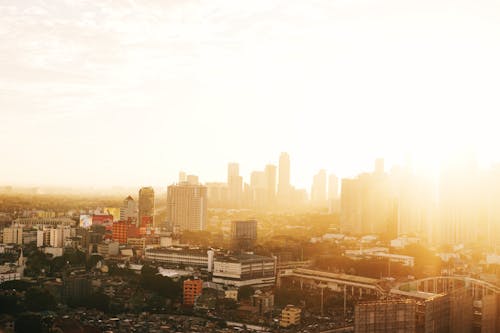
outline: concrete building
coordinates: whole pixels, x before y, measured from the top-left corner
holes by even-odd
[[[256,243],[257,239],[257,220],[246,220],[244,221],[231,221],[231,240],[230,238],[231,245],[231,249],[238,251],[249,251],[253,249]]]
[[[228,195],[228,184],[221,182],[210,182],[205,184],[207,188],[207,197],[210,203],[210,206],[218,208],[227,206],[229,202],[228,201],[229,196]]]
[[[65,300],[79,300],[83,299],[91,294],[92,290],[91,281],[88,276],[82,275],[75,276],[68,276],[63,279],[63,283],[61,293],[62,298]]]
[[[139,227],[150,223],[154,225],[155,201],[155,195],[153,187],[144,187],[139,190],[138,209],[138,220],[136,225]]]
[[[6,244],[23,244],[23,227],[18,225],[12,225],[14,226],[4,228],[3,231],[3,243]]]
[[[379,300],[381,301],[362,302],[355,305],[354,324],[354,333],[417,333],[417,303],[413,300]]]
[[[238,254],[240,255],[219,256],[214,259],[213,282],[224,285],[238,287],[250,285],[253,286],[270,286],[275,284],[276,272],[276,262],[274,258],[267,257],[248,254]]]
[[[53,247],[64,247],[66,239],[72,236],[71,229],[70,227],[64,226],[58,226],[58,227],[50,229],[50,246]]]
[[[184,230],[196,231],[205,229],[207,218],[207,189],[205,186],[197,185],[193,185],[185,183],[168,186],[167,201],[167,219],[174,227],[178,227],[181,231]]]
[[[311,201],[314,206],[326,206],[327,200],[327,189],[326,185],[327,181],[326,175],[326,171],[322,169],[313,177],[313,181],[311,189]]]
[[[266,201],[266,206],[272,208],[275,206],[276,202],[276,166],[271,164],[269,164],[265,166],[265,174],[266,190],[267,194]]]
[[[290,181],[290,158],[287,152],[282,152],[279,159],[278,189],[277,194],[279,203],[282,205],[286,205],[290,203],[292,193],[292,189]]]
[[[131,196],[127,196],[129,197],[125,198],[120,209],[120,220],[123,221],[129,221],[136,222],[137,220],[137,205],[134,200]]]
[[[78,223],[72,219],[64,217],[57,218],[19,218],[13,221],[12,225],[16,225],[26,227],[41,227],[45,226],[50,227],[56,227],[60,225],[65,226],[74,226]]]
[[[213,250],[196,248],[176,247],[169,247],[167,248],[158,248],[146,249],[145,256],[147,260],[165,264],[172,266],[177,266],[181,265],[190,267],[189,266],[207,269],[208,272],[211,272],[213,268],[215,253]]]
[[[236,208],[240,207],[242,202],[243,186],[243,180],[239,173],[239,163],[228,163],[228,174],[227,178],[228,192],[228,197],[229,203],[231,207]]]
[[[263,292],[259,290],[258,289],[251,297],[252,306],[256,308],[257,308],[258,311],[260,315],[262,315],[268,312],[273,309],[274,305],[274,296],[275,295],[270,292]]]
[[[202,294],[202,291],[203,281],[199,279],[196,279],[192,280],[188,279],[183,282],[183,304],[186,305],[191,306],[195,304],[195,301],[198,296]]]
[[[285,328],[296,325],[299,325],[301,321],[301,309],[295,306],[291,305],[287,305],[284,309],[282,309],[280,321],[280,327],[284,327]]]
[[[385,173],[374,172],[362,174],[353,179],[343,179],[341,191],[341,213],[340,218],[341,232],[359,235],[374,234],[384,234],[390,237],[397,237],[397,228],[398,220],[397,201],[390,185],[389,178]]]
[[[119,244],[120,243],[107,240],[107,241],[104,242],[97,245],[97,253],[103,256],[103,257],[110,256],[115,256],[119,254]]]

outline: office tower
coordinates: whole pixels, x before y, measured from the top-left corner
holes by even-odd
[[[167,220],[172,225],[182,230],[196,231],[205,229],[207,217],[207,187],[200,185],[193,185],[186,183],[168,186],[167,197]]]
[[[243,183],[242,178],[239,173],[239,164],[235,163],[228,163],[228,176],[227,178],[229,202],[232,207],[238,207],[241,205],[242,197],[242,187]]]
[[[257,220],[245,220],[243,221],[231,221],[231,248],[236,251],[249,251],[253,249],[256,243],[257,237]]]
[[[331,200],[335,200],[339,199],[339,182],[338,178],[335,174],[331,174],[329,175],[328,184],[328,199]]]
[[[280,156],[279,163],[279,173],[278,178],[279,176],[278,189],[278,198],[281,204],[286,204],[289,202],[291,193],[290,176],[290,160],[289,156],[286,152],[282,152]]]
[[[264,171],[255,171],[251,173],[251,180],[250,184],[251,190],[251,207],[262,208],[266,205],[267,193],[266,187],[267,187],[266,179]]]
[[[339,181],[336,175],[332,174],[330,174],[328,180],[328,209],[330,214],[339,213],[340,211],[340,204],[339,185]]]
[[[228,187],[226,183],[218,182],[209,182],[205,184],[207,188],[207,198],[210,203],[210,207],[214,207],[219,208],[226,207],[228,199]]]
[[[360,183],[359,179],[342,179],[341,194],[341,212],[340,221],[341,231],[347,233],[361,233],[361,216],[362,212],[361,205],[361,198]]]
[[[139,197],[138,220],[135,226],[140,226],[148,224],[153,224],[155,205],[154,189],[151,187],[144,187],[139,190]]]
[[[389,177],[383,173],[376,173],[368,174],[364,173],[353,179],[343,179],[341,191],[341,227],[342,231],[360,235],[373,234],[381,234],[394,233],[395,217],[395,196],[390,185]]]
[[[267,206],[269,207],[273,207],[275,203],[276,195],[276,166],[271,164],[267,164],[265,168],[265,180],[266,184],[267,200]]]
[[[185,172],[181,171],[179,173],[179,177],[178,182],[180,183],[185,182],[187,181],[187,177]]]
[[[187,183],[191,185],[199,185],[199,180],[198,176],[194,175],[188,175],[187,178]]]
[[[314,205],[319,206],[325,205],[327,196],[326,189],[326,171],[324,170],[320,170],[313,178],[313,182],[311,190],[311,200],[313,204]]]
[[[483,200],[483,190],[480,185],[480,176],[474,154],[458,154],[442,165],[440,177],[439,192],[439,203],[441,227],[441,243],[452,245],[471,242],[478,240],[480,233],[486,230],[487,226],[483,224],[481,220]],[[488,237],[484,233],[482,237]]]
[[[125,221],[136,221],[137,219],[137,206],[135,202],[131,196],[128,196],[123,202],[121,207],[120,208],[120,220]]]

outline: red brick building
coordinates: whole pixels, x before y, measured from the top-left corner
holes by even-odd
[[[127,221],[120,221],[112,224],[112,239],[119,242],[121,244],[126,244],[129,237],[133,238],[137,238],[140,236],[139,229],[134,224]]]
[[[201,295],[202,291],[203,280],[195,279],[193,280],[185,280],[183,286],[183,301],[184,305],[194,305],[195,300],[197,296]]]

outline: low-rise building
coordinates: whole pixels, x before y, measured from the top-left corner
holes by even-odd
[[[267,286],[274,285],[276,276],[276,261],[274,258],[248,254],[240,254],[238,255],[234,255],[217,257],[214,261],[213,282],[225,285],[240,287],[249,285],[254,286]]]
[[[177,247],[170,247],[166,248],[158,248],[146,249],[145,256],[146,259],[152,261],[172,266],[180,266],[178,265],[195,267],[207,269],[208,272],[211,272],[213,267],[215,252],[211,250],[197,248]]]
[[[111,256],[118,255],[119,253],[119,244],[120,243],[107,240],[107,241],[104,242],[97,245],[97,252],[104,257],[107,256]]]
[[[283,309],[282,309],[280,321],[280,327],[287,327],[295,325],[299,325],[301,321],[301,309],[298,307],[292,305],[288,305]]]
[[[251,296],[252,306],[256,308],[261,315],[273,309],[274,305],[274,296],[275,295],[270,292],[263,292],[259,290],[258,290]]]

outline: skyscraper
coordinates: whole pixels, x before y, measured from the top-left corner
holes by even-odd
[[[322,169],[314,176],[311,191],[311,200],[314,205],[325,205],[327,196],[326,189],[326,171]]]
[[[332,174],[329,175],[328,186],[328,199],[331,200],[335,200],[339,199],[339,183],[338,178],[336,175]]]
[[[269,207],[273,207],[275,203],[276,195],[276,166],[271,164],[267,164],[265,168],[265,179],[266,183],[267,199],[267,206]]]
[[[187,177],[185,172],[184,171],[180,171],[179,173],[179,177],[178,182],[181,183],[187,181]]]
[[[200,185],[192,185],[188,183],[175,184],[168,187],[167,198],[167,219],[173,226],[177,226],[181,230],[189,230],[191,231],[204,230],[206,225],[207,215],[207,187]]]
[[[267,198],[267,188],[266,175],[264,171],[253,171],[251,174],[251,179],[250,183],[251,191],[251,202],[252,206],[258,208],[262,208],[265,206]]]
[[[137,219],[137,206],[135,202],[131,196],[128,196],[123,202],[121,207],[120,208],[120,220],[125,221],[131,221],[135,222]]]
[[[279,171],[278,194],[278,198],[281,204],[286,204],[289,202],[291,194],[290,175],[290,159],[288,153],[282,152],[280,156],[279,163]]]
[[[155,206],[154,189],[151,187],[144,187],[139,190],[138,214],[138,220],[136,224],[138,226],[149,223],[153,224]]]
[[[227,179],[228,189],[228,197],[230,205],[234,207],[238,207],[241,205],[242,195],[242,187],[243,183],[242,178],[239,173],[239,163],[228,163],[228,175]]]

